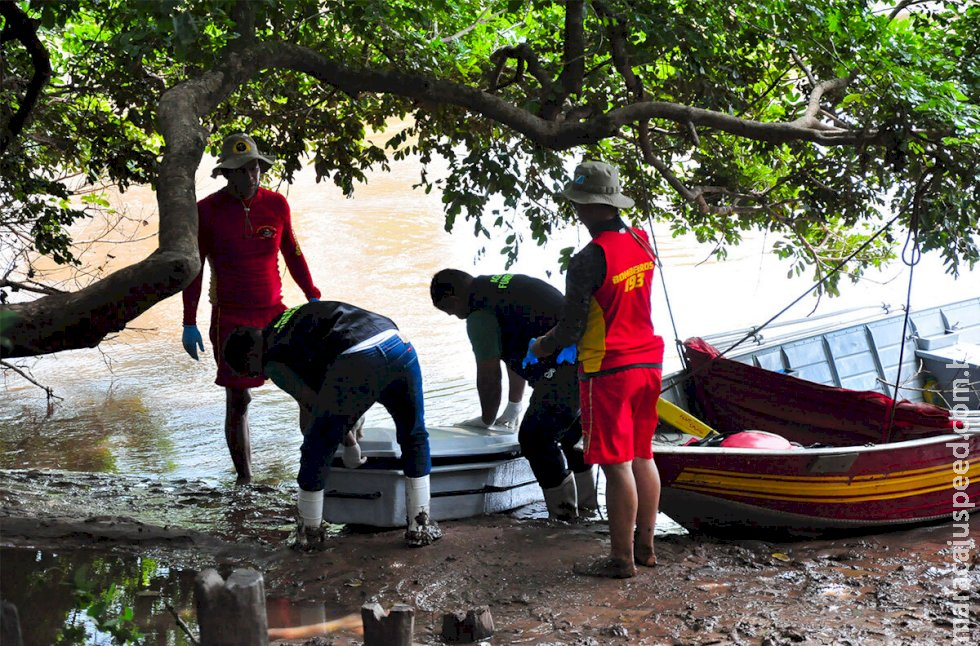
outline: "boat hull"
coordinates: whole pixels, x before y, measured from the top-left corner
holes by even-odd
[[[970,510],[980,499],[980,466],[967,457],[980,455],[980,436],[948,434],[939,436],[884,445],[774,451],[707,447],[657,446],[655,456],[662,482],[661,510],[688,530],[705,531],[755,528],[809,534],[829,531],[953,520],[953,511]]]

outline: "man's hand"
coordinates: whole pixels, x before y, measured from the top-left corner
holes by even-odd
[[[488,428],[491,424],[483,421],[482,416],[477,416],[477,417],[457,423],[456,426],[466,427],[483,428],[483,429]]]
[[[532,352],[532,347],[537,339],[533,336],[529,341],[528,346],[528,350],[526,355],[522,361],[522,368],[526,368],[530,365],[535,365],[538,361],[538,357]]]
[[[357,420],[348,432],[348,438],[349,438],[356,442],[363,438],[366,413],[365,413]]]
[[[197,352],[199,348],[203,353],[204,349],[203,339],[197,325],[183,325],[182,344],[186,352],[195,360],[199,360]]]
[[[497,426],[502,426],[513,429],[517,429],[520,419],[520,415],[522,411],[522,402],[508,402],[504,410],[494,423]]]
[[[577,360],[577,346],[573,344],[562,348],[559,352],[556,360],[557,364],[567,363],[571,364],[575,364]]]
[[[366,462],[367,457],[361,455],[361,452],[359,444],[355,442],[352,446],[343,446],[342,460],[345,467],[351,469],[357,468]]]

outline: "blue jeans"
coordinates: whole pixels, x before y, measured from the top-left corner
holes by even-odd
[[[431,472],[431,459],[427,431],[425,427],[422,378],[416,351],[413,346],[396,336],[360,352],[339,355],[327,370],[320,388],[309,427],[305,429],[297,482],[302,489],[309,491],[322,490],[334,455],[346,432],[375,402],[382,403],[395,422],[397,440],[401,448],[403,473],[409,477],[422,477]]]

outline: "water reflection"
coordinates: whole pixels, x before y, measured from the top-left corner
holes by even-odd
[[[30,646],[132,643],[162,646],[189,646],[197,643],[198,629],[194,588],[197,570],[174,565],[146,556],[110,555],[82,550],[52,552],[44,550],[0,548],[0,585],[4,600],[17,607],[23,644]],[[323,604],[297,603],[281,597],[271,596],[265,601],[269,628],[315,624],[327,621],[342,610],[326,608]],[[222,577],[227,578],[232,571],[218,569]]]
[[[110,556],[81,551],[54,553],[40,550],[0,549],[0,559],[3,563],[0,579],[4,599],[18,607],[22,637],[25,645],[123,643],[123,636],[133,637],[133,643],[181,646],[193,643],[178,626],[170,607],[196,635],[193,589],[195,572],[170,568],[164,563],[142,556]]]

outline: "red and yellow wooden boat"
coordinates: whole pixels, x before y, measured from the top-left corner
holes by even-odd
[[[904,313],[773,343],[760,343],[727,359],[704,339],[689,339],[684,345],[687,370],[665,378],[665,399],[687,409],[730,440],[683,445],[690,440],[663,420],[654,450],[662,481],[661,510],[689,530],[732,532],[749,528],[809,535],[842,530],[862,530],[917,523],[965,521],[980,501],[980,419],[978,413],[956,403],[977,396],[968,384],[980,381],[980,366],[949,361],[944,364],[964,377],[945,392],[933,392],[948,408],[921,401],[933,378],[917,357],[930,320],[948,320],[947,334],[956,334],[960,350],[980,341],[980,298],[912,315],[912,335],[903,334]],[[754,428],[780,437],[752,448],[733,447],[732,434]],[[896,374],[902,374],[898,403],[888,395]],[[931,354],[943,345],[932,333]]]

